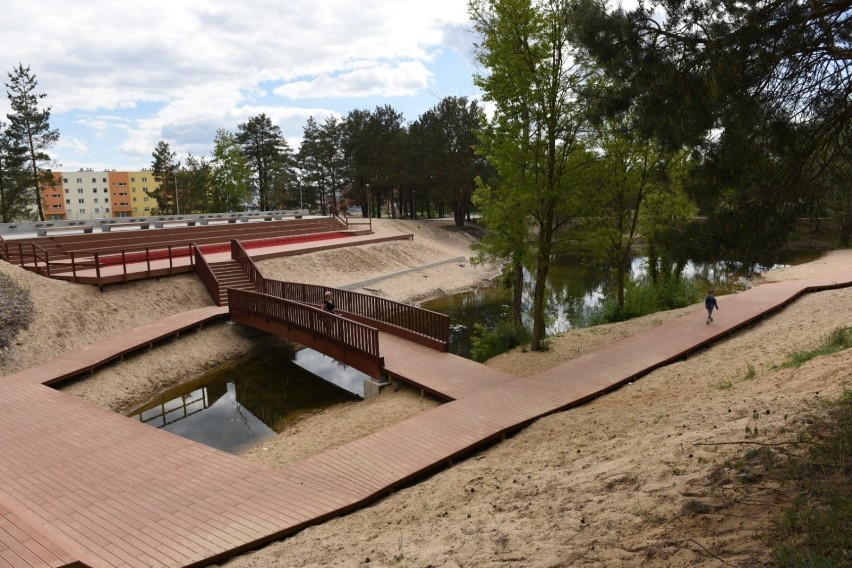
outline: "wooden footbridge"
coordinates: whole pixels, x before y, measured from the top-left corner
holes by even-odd
[[[189,329],[191,322],[223,317],[228,308],[217,307],[191,312],[127,332],[136,341],[116,337],[2,379],[3,395],[0,405],[0,567],[158,567],[199,566],[214,563],[367,504],[547,414],[570,408],[686,355],[786,305],[803,293],[852,285],[852,272],[829,279],[765,285],[725,298],[723,316],[712,325],[704,325],[703,308],[532,377],[517,378],[453,356],[444,351],[379,331],[380,356],[399,378],[422,384],[452,401],[356,441],[277,469],[270,469],[169,434],[46,387],[68,374],[70,368],[83,372],[97,366],[97,361],[127,353],[135,343],[148,347],[159,337]]]

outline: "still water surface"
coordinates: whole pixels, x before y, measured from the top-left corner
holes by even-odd
[[[554,258],[548,277],[547,292],[548,336],[582,326],[582,315],[603,300],[608,283],[608,272],[585,263],[573,256],[563,255]],[[464,357],[470,357],[470,343],[474,323],[479,323],[490,329],[494,328],[503,315],[509,312],[512,293],[497,279],[490,286],[421,303],[421,307],[451,316],[451,352]],[[710,288],[715,288],[717,296],[743,290],[748,287],[746,279],[755,273],[778,267],[805,263],[817,259],[821,253],[800,253],[783,257],[780,261],[757,266],[755,270],[749,271],[732,263],[724,262],[707,263],[689,262],[684,271],[684,277],[695,281],[702,292]],[[646,261],[645,257],[635,257],[632,263],[632,278],[637,281],[646,275]],[[524,313],[531,313],[533,280],[527,272],[523,300]]]
[[[363,393],[364,374],[310,349],[304,349],[295,353],[290,349],[273,349],[256,356],[248,358],[165,392],[157,399],[128,415],[148,424],[226,452],[239,453],[276,435],[303,416],[339,403],[359,400]]]
[[[357,400],[363,395],[364,374],[310,349],[293,350],[283,348],[269,350],[170,390],[129,415],[143,422],[227,452],[239,453],[276,435],[302,416],[339,403]],[[564,255],[554,260],[548,280],[549,334],[559,333],[580,325],[579,313],[602,300],[607,283],[607,273]],[[510,292],[497,281],[491,286],[426,302],[422,307],[450,315],[452,328],[451,351],[469,357],[471,332],[474,322],[493,327],[510,306]],[[689,263],[684,275],[696,281],[702,290],[715,287],[719,295],[747,288],[745,278],[750,275],[725,263],[705,264]],[[819,254],[793,256],[784,260],[785,265],[813,261]],[[644,258],[635,258],[631,276],[638,279],[644,275]],[[527,276],[524,301],[526,312],[530,309],[532,280]]]

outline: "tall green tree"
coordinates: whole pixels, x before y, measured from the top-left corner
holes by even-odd
[[[429,175],[451,204],[456,227],[463,227],[469,212],[472,194],[476,184],[477,170],[481,163],[476,153],[479,136],[485,122],[484,113],[476,101],[470,101],[465,97],[446,97],[438,104],[424,113],[410,128],[411,135],[417,139],[418,150],[428,154],[428,161],[433,169]]]
[[[686,152],[667,154],[652,141],[639,139],[622,123],[608,121],[597,129],[595,146],[600,154],[595,160],[594,168],[587,172],[586,192],[589,209],[581,223],[586,233],[582,245],[588,249],[596,261],[613,270],[617,305],[623,309],[625,300],[625,288],[630,275],[632,252],[641,239],[653,246],[657,245],[656,237],[660,230],[684,225],[695,212],[687,196],[679,175],[687,165]]]
[[[392,199],[393,191],[401,188],[408,178],[406,155],[408,133],[405,127],[403,115],[388,105],[376,107],[375,111],[357,110],[352,111],[344,118],[342,142],[345,164],[354,194],[365,216],[381,217],[383,205]]]
[[[300,183],[305,203],[319,203],[320,211],[324,216],[330,206],[336,207],[345,175],[344,169],[345,163],[342,146],[343,131],[341,123],[336,117],[329,117],[320,125],[311,116],[304,128],[303,140],[297,155],[297,159],[301,173]]]
[[[247,122],[239,124],[236,137],[252,170],[252,182],[257,198],[257,205],[262,210],[268,210],[284,201],[288,187],[297,183],[295,174],[288,176],[286,172],[291,171],[295,161],[293,154],[284,138],[280,127],[272,123],[271,118],[264,114],[249,118]]]
[[[186,158],[183,171],[178,173],[178,179],[181,201],[181,213],[208,213],[212,211],[210,207],[210,197],[212,181],[212,167],[205,157],[197,157],[189,154]]]
[[[176,152],[172,151],[170,145],[161,139],[152,154],[153,159],[151,167],[154,178],[159,185],[156,189],[147,191],[148,195],[157,201],[157,208],[151,213],[157,215],[174,215],[180,211],[177,174],[181,164],[176,158]]]
[[[630,113],[633,127],[640,137],[653,136],[668,149],[695,148],[703,159],[696,171],[699,203],[710,218],[705,237],[716,242],[718,249],[736,253],[745,260],[781,246],[795,216],[811,209],[810,201],[821,198],[810,191],[828,163],[824,159],[852,120],[852,66],[852,13],[849,2],[803,2],[796,0],[726,2],[722,0],[682,0],[642,3],[629,10],[602,0],[577,0],[575,42],[587,51],[610,81],[608,91],[594,98],[600,114],[611,117]]]
[[[223,129],[219,129],[216,134],[211,165],[211,184],[209,197],[211,212],[231,212],[244,210],[251,198],[250,178],[252,173],[247,160],[238,142],[235,134]]]
[[[484,146],[500,180],[496,185],[497,199],[503,199],[500,194],[517,193],[509,199],[521,208],[514,214],[529,221],[530,249],[534,275],[532,349],[540,351],[545,334],[546,286],[552,256],[560,250],[567,238],[563,230],[579,211],[577,175],[574,169],[582,166],[582,162],[568,160],[572,153],[583,148],[581,137],[585,113],[577,94],[584,79],[581,68],[575,62],[567,34],[570,23],[570,3],[563,0],[547,0],[533,3],[529,0],[472,0],[469,11],[480,39],[476,47],[478,60],[488,72],[475,78],[486,99],[494,105],[494,116]]]
[[[24,220],[29,220],[32,216],[32,194],[28,186],[26,165],[27,159],[25,149],[12,141],[6,129],[6,124],[0,120],[0,222],[7,223]]]
[[[10,82],[5,84],[12,111],[7,116],[9,121],[8,136],[12,144],[25,149],[29,168],[28,184],[30,188],[32,197],[37,207],[39,220],[45,220],[41,199],[40,186],[41,171],[49,172],[50,155],[46,152],[59,141],[59,131],[50,128],[50,115],[51,107],[39,108],[39,101],[48,95],[36,92],[38,84],[35,75],[30,71],[30,67],[19,64],[8,76]]]

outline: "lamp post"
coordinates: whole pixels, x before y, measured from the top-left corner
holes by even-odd
[[[175,170],[174,173],[174,184],[175,192],[176,210],[176,214],[180,216],[179,198],[177,180],[177,170]]]

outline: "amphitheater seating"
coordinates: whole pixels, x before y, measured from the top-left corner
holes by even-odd
[[[25,249],[31,243],[54,254],[77,252],[114,252],[129,249],[160,248],[193,242],[204,244],[222,243],[229,244],[231,239],[248,240],[264,239],[279,236],[341,231],[346,229],[344,224],[332,218],[307,219],[231,224],[204,225],[192,227],[175,227],[152,230],[113,231],[102,233],[82,234],[24,238],[4,241],[3,258],[12,264],[22,264],[19,244]],[[23,250],[23,265],[32,256],[30,251]]]
[[[104,259],[103,265],[109,263],[108,257],[113,254],[121,263],[122,254],[142,253],[184,246],[194,243],[205,252],[215,252],[219,249],[228,251],[232,238],[246,242],[257,241],[269,241],[328,233],[341,233],[347,226],[336,218],[323,217],[274,221],[250,222],[231,224],[227,223],[156,229],[100,232],[89,234],[57,235],[0,241],[0,253],[7,262],[34,269],[48,261],[59,264],[51,272],[61,272],[63,262],[73,258],[92,257],[96,254]],[[37,246],[35,254],[31,243]]]

